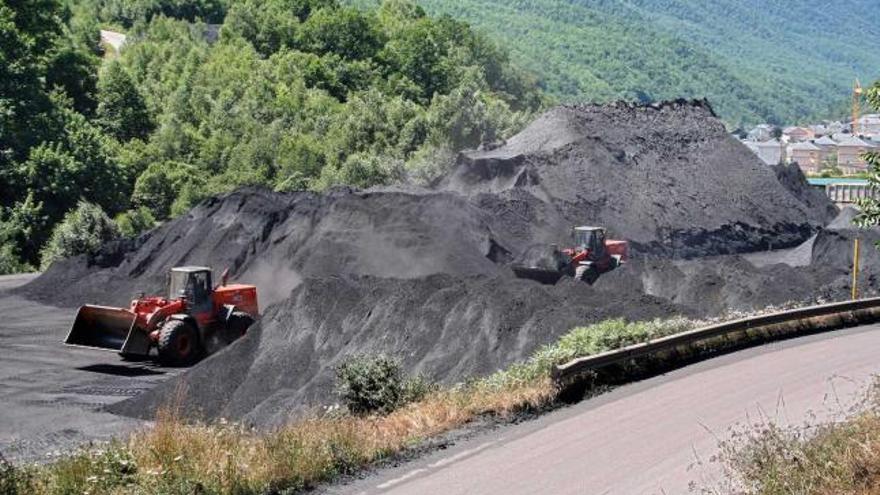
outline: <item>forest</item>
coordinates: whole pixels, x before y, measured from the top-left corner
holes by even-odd
[[[540,75],[544,89],[562,101],[605,101],[617,99],[652,101],[682,97],[708,98],[721,117],[734,129],[767,122],[778,125],[796,125],[824,119],[840,119],[848,114],[851,87],[858,76],[864,84],[880,78],[880,52],[875,48],[880,37],[880,10],[874,0],[849,0],[840,2],[741,0],[422,0],[418,1],[431,15],[450,14],[489,34],[509,49],[516,63]],[[374,5],[377,0],[349,0],[358,5]]]
[[[0,274],[43,268],[59,257],[90,252],[108,240],[131,237],[182,213],[204,198],[250,184],[282,191],[321,190],[338,185],[360,187],[404,181],[424,184],[452,165],[458,151],[501,140],[520,130],[548,101],[536,77],[514,66],[505,50],[464,23],[446,15],[431,16],[410,0],[386,0],[373,7],[359,8],[327,0],[0,0]],[[101,44],[99,30],[107,26],[125,32],[129,38],[120,53]]]

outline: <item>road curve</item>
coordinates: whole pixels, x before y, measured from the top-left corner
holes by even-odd
[[[693,365],[664,375],[624,387],[533,421],[483,434],[445,450],[345,485],[328,488],[327,493],[445,494],[619,494],[688,493],[692,483],[699,487],[716,486],[721,479],[719,465],[709,459],[718,451],[718,440],[729,437],[729,428],[769,418],[788,425],[801,424],[814,414],[819,421],[843,414],[857,400],[873,375],[880,372],[880,325],[871,325],[752,348]]]

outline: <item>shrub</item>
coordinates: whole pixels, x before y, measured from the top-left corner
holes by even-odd
[[[97,251],[99,247],[105,243],[120,238],[118,227],[99,206],[81,200],[76,209],[67,213],[61,223],[56,226],[49,241],[43,250],[41,256],[41,268],[46,269],[53,262],[60,259],[81,254],[91,254]]]
[[[31,272],[34,270],[32,266],[21,260],[15,252],[14,248],[11,244],[7,243],[0,246],[0,275],[4,275],[11,274]]]
[[[0,453],[0,494],[7,495],[23,495],[30,493],[31,477],[31,472],[17,468],[9,462]]]
[[[121,235],[128,238],[132,238],[136,237],[142,233],[155,227],[157,222],[149,209],[143,207],[136,209],[127,211],[118,215],[115,220]]]
[[[337,382],[337,390],[349,411],[354,414],[387,414],[408,403],[420,400],[439,387],[422,374],[408,379],[404,374],[399,360],[380,354],[354,356],[336,368]]]
[[[349,411],[355,414],[364,414],[375,413],[386,414],[397,408],[401,401],[403,389],[403,381],[401,365],[399,361],[384,355],[359,355],[351,358],[336,368],[337,384],[338,392],[343,399]]]

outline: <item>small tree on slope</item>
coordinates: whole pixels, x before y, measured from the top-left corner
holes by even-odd
[[[865,227],[880,225],[880,199],[875,198],[867,198],[859,201],[858,205],[861,211],[854,221],[858,226]],[[866,153],[866,159],[868,166],[868,181],[872,191],[876,194],[880,193],[880,151],[877,150]],[[876,110],[880,111],[880,81],[877,81],[867,92],[867,99],[870,105]]]

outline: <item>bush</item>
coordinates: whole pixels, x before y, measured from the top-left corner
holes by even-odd
[[[29,488],[31,480],[30,473],[24,470],[18,469],[10,463],[0,453],[0,494],[7,495],[23,495],[30,492]]]
[[[387,414],[404,405],[421,399],[429,393],[439,388],[422,374],[408,379],[404,374],[399,360],[380,354],[354,356],[336,368],[337,382],[337,391],[343,399],[349,411],[354,414]]]
[[[134,210],[130,210],[120,214],[114,219],[119,229],[121,235],[127,238],[132,238],[136,237],[142,233],[155,227],[157,222],[149,209],[142,207]]]
[[[49,241],[41,253],[41,268],[45,270],[53,261],[77,255],[95,253],[102,244],[120,238],[119,230],[116,225],[99,206],[81,200],[75,210],[67,213],[61,223],[56,226]]]
[[[25,273],[34,271],[33,267],[27,263],[21,260],[15,252],[14,247],[10,244],[0,245],[0,275],[4,275],[20,273]]]
[[[336,368],[337,384],[337,391],[343,399],[349,411],[355,414],[364,414],[375,413],[386,414],[397,408],[401,401],[403,389],[402,369],[399,361],[384,355],[362,355],[353,357]]]

